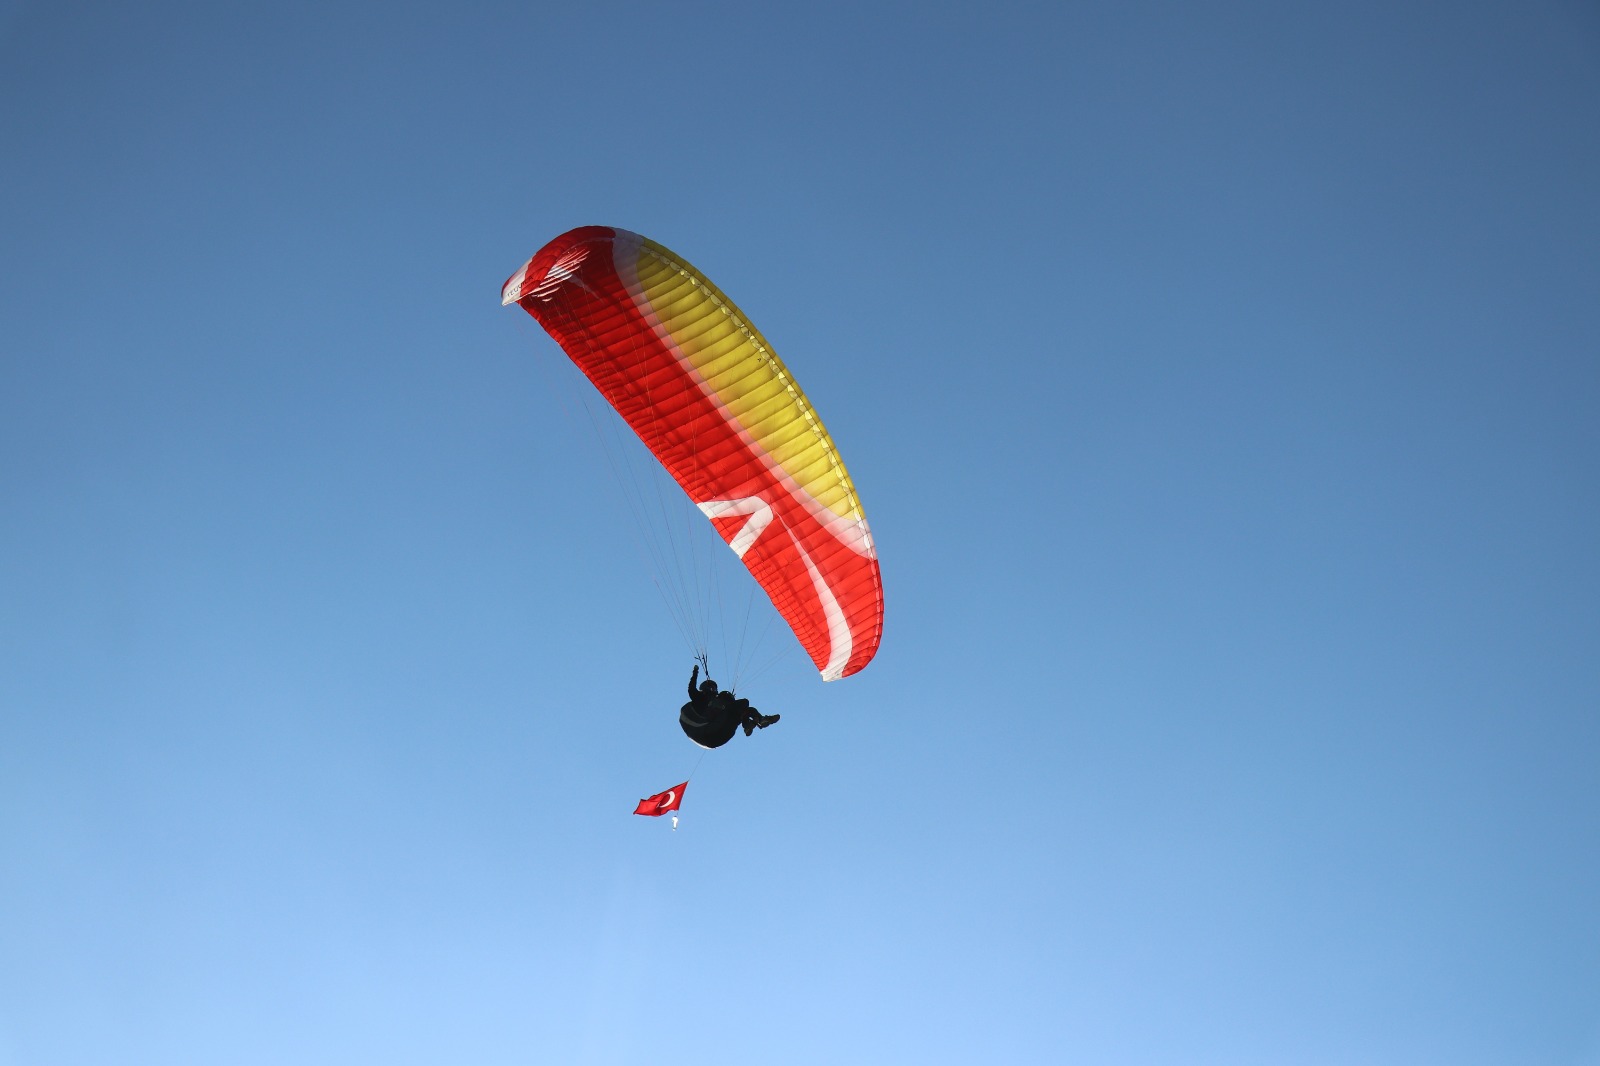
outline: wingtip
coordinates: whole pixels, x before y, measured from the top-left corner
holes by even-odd
[[[528,273],[533,261],[531,258],[503,284],[502,291],[502,306],[508,306],[521,300]]]

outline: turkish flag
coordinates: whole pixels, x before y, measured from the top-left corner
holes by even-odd
[[[683,793],[687,786],[686,782],[658,794],[640,800],[633,814],[651,816],[659,816],[678,809]]]

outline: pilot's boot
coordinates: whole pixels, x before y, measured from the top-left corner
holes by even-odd
[[[771,715],[758,715],[757,727],[763,729],[773,724],[777,723],[780,719],[781,715],[777,714]]]

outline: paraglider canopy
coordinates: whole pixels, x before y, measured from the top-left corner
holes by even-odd
[[[734,304],[690,264],[648,238],[619,229],[591,226],[572,230],[547,244],[504,284],[502,304],[518,303],[543,326],[713,525],[763,589],[826,681],[862,670],[877,651],[882,632],[883,598],[877,554],[858,496],[830,434],[787,367]]]

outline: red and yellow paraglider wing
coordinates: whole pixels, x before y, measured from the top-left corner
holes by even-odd
[[[872,538],[854,487],[827,430],[786,366],[732,302],[696,269],[659,244],[625,230],[584,226],[551,241],[505,283],[503,303],[519,303],[549,332],[711,521],[757,580],[827,681],[850,675],[870,662],[880,643],[883,613],[881,581]]]

